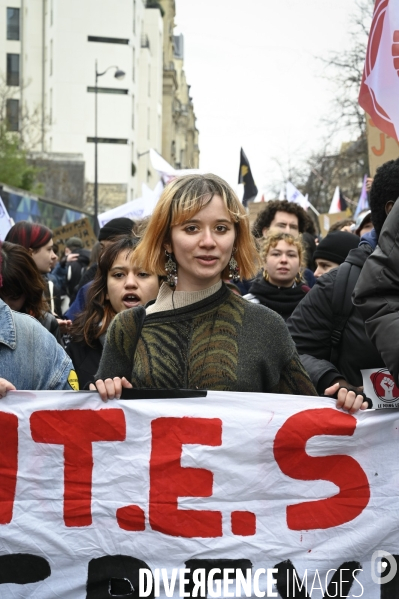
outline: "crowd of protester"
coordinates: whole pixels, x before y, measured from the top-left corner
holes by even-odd
[[[297,204],[286,201],[269,201],[258,215],[251,231],[246,210],[227,183],[215,175],[186,175],[168,183],[149,221],[140,225],[127,218],[115,218],[100,229],[97,245],[88,253],[78,236],[68,239],[61,257],[54,252],[53,232],[43,225],[22,221],[15,224],[0,245],[0,397],[15,389],[96,389],[103,400],[120,398],[123,388],[202,389],[336,397],[338,407],[352,412],[371,406],[363,391],[362,369],[389,367],[398,385],[399,368],[393,339],[399,327],[397,289],[399,278],[399,201],[399,160],[388,162],[378,169],[370,190],[370,208],[355,220],[343,218],[321,239],[310,215]]]

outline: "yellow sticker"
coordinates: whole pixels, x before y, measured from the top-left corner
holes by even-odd
[[[75,371],[73,370],[71,370],[68,377],[68,382],[73,390],[79,390],[79,383],[77,375]]]

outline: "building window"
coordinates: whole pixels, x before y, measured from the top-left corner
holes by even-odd
[[[148,107],[147,116],[147,138],[150,139],[150,110]]]
[[[53,40],[51,40],[50,43],[50,67],[49,65],[50,71],[50,75],[54,74],[53,73]]]
[[[6,82],[8,86],[20,86],[20,54],[7,54],[7,73]]]
[[[136,128],[135,127],[135,98],[136,97],[132,96],[132,129]]]
[[[98,137],[97,140],[98,143],[115,144],[124,144],[124,145],[128,144],[128,140],[127,139],[115,138],[104,138]],[[96,138],[94,137],[87,137],[87,142],[90,143],[95,143]]]
[[[50,100],[49,105],[50,103],[49,109],[50,107],[49,114],[49,119],[50,125],[52,124],[53,120],[53,98],[52,89],[50,89]]]
[[[6,113],[7,131],[19,131],[19,100],[15,99],[7,99],[6,104]]]
[[[115,88],[101,87],[97,87],[97,92],[100,93],[113,94],[128,95],[128,89]],[[95,86],[88,86],[87,89],[88,92],[95,93],[96,89]]]
[[[20,9],[16,8],[11,8],[7,7],[7,40],[20,40]]]
[[[129,43],[129,39],[121,38],[102,37],[98,36],[88,36],[88,41],[91,42],[111,43],[112,44],[121,44],[128,45]]]
[[[133,33],[136,33],[136,0],[133,0]]]
[[[132,61],[133,61],[132,68],[132,77],[133,83],[135,80],[135,71],[136,55],[135,48],[133,48]]]

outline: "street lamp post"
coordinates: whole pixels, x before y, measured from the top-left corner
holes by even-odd
[[[111,69],[115,69],[114,77],[119,80],[122,80],[125,76],[125,72],[121,70],[116,66],[110,66],[104,72],[99,73],[97,69],[97,59],[95,65],[95,133],[94,144],[95,148],[94,181],[94,231],[97,236],[99,228],[98,221],[98,78],[102,76]]]

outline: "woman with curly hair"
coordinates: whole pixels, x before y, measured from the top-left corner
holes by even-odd
[[[263,266],[263,271],[252,284],[248,294],[243,297],[254,303],[259,303],[273,310],[282,316],[284,320],[288,319],[298,304],[305,296],[309,289],[302,278],[302,273],[305,266],[305,253],[300,239],[286,233],[274,233],[264,239],[261,248],[261,258]]]
[[[3,285],[0,290],[0,297],[12,310],[28,314],[36,318],[45,328],[50,331],[61,345],[63,345],[57,320],[48,310],[48,305],[44,298],[45,283],[33,259],[27,250],[20,245],[5,241],[0,246],[0,260],[2,264],[2,279]]]
[[[93,381],[100,362],[107,330],[112,320],[116,314],[133,307],[146,304],[157,296],[159,288],[159,280],[156,275],[152,275],[140,268],[136,262],[134,252],[137,240],[131,237],[122,237],[107,248],[100,258],[97,271],[92,283],[87,293],[86,308],[74,320],[71,330],[71,341],[67,347],[67,351],[73,361],[78,378],[80,388],[84,388],[89,382]]]

